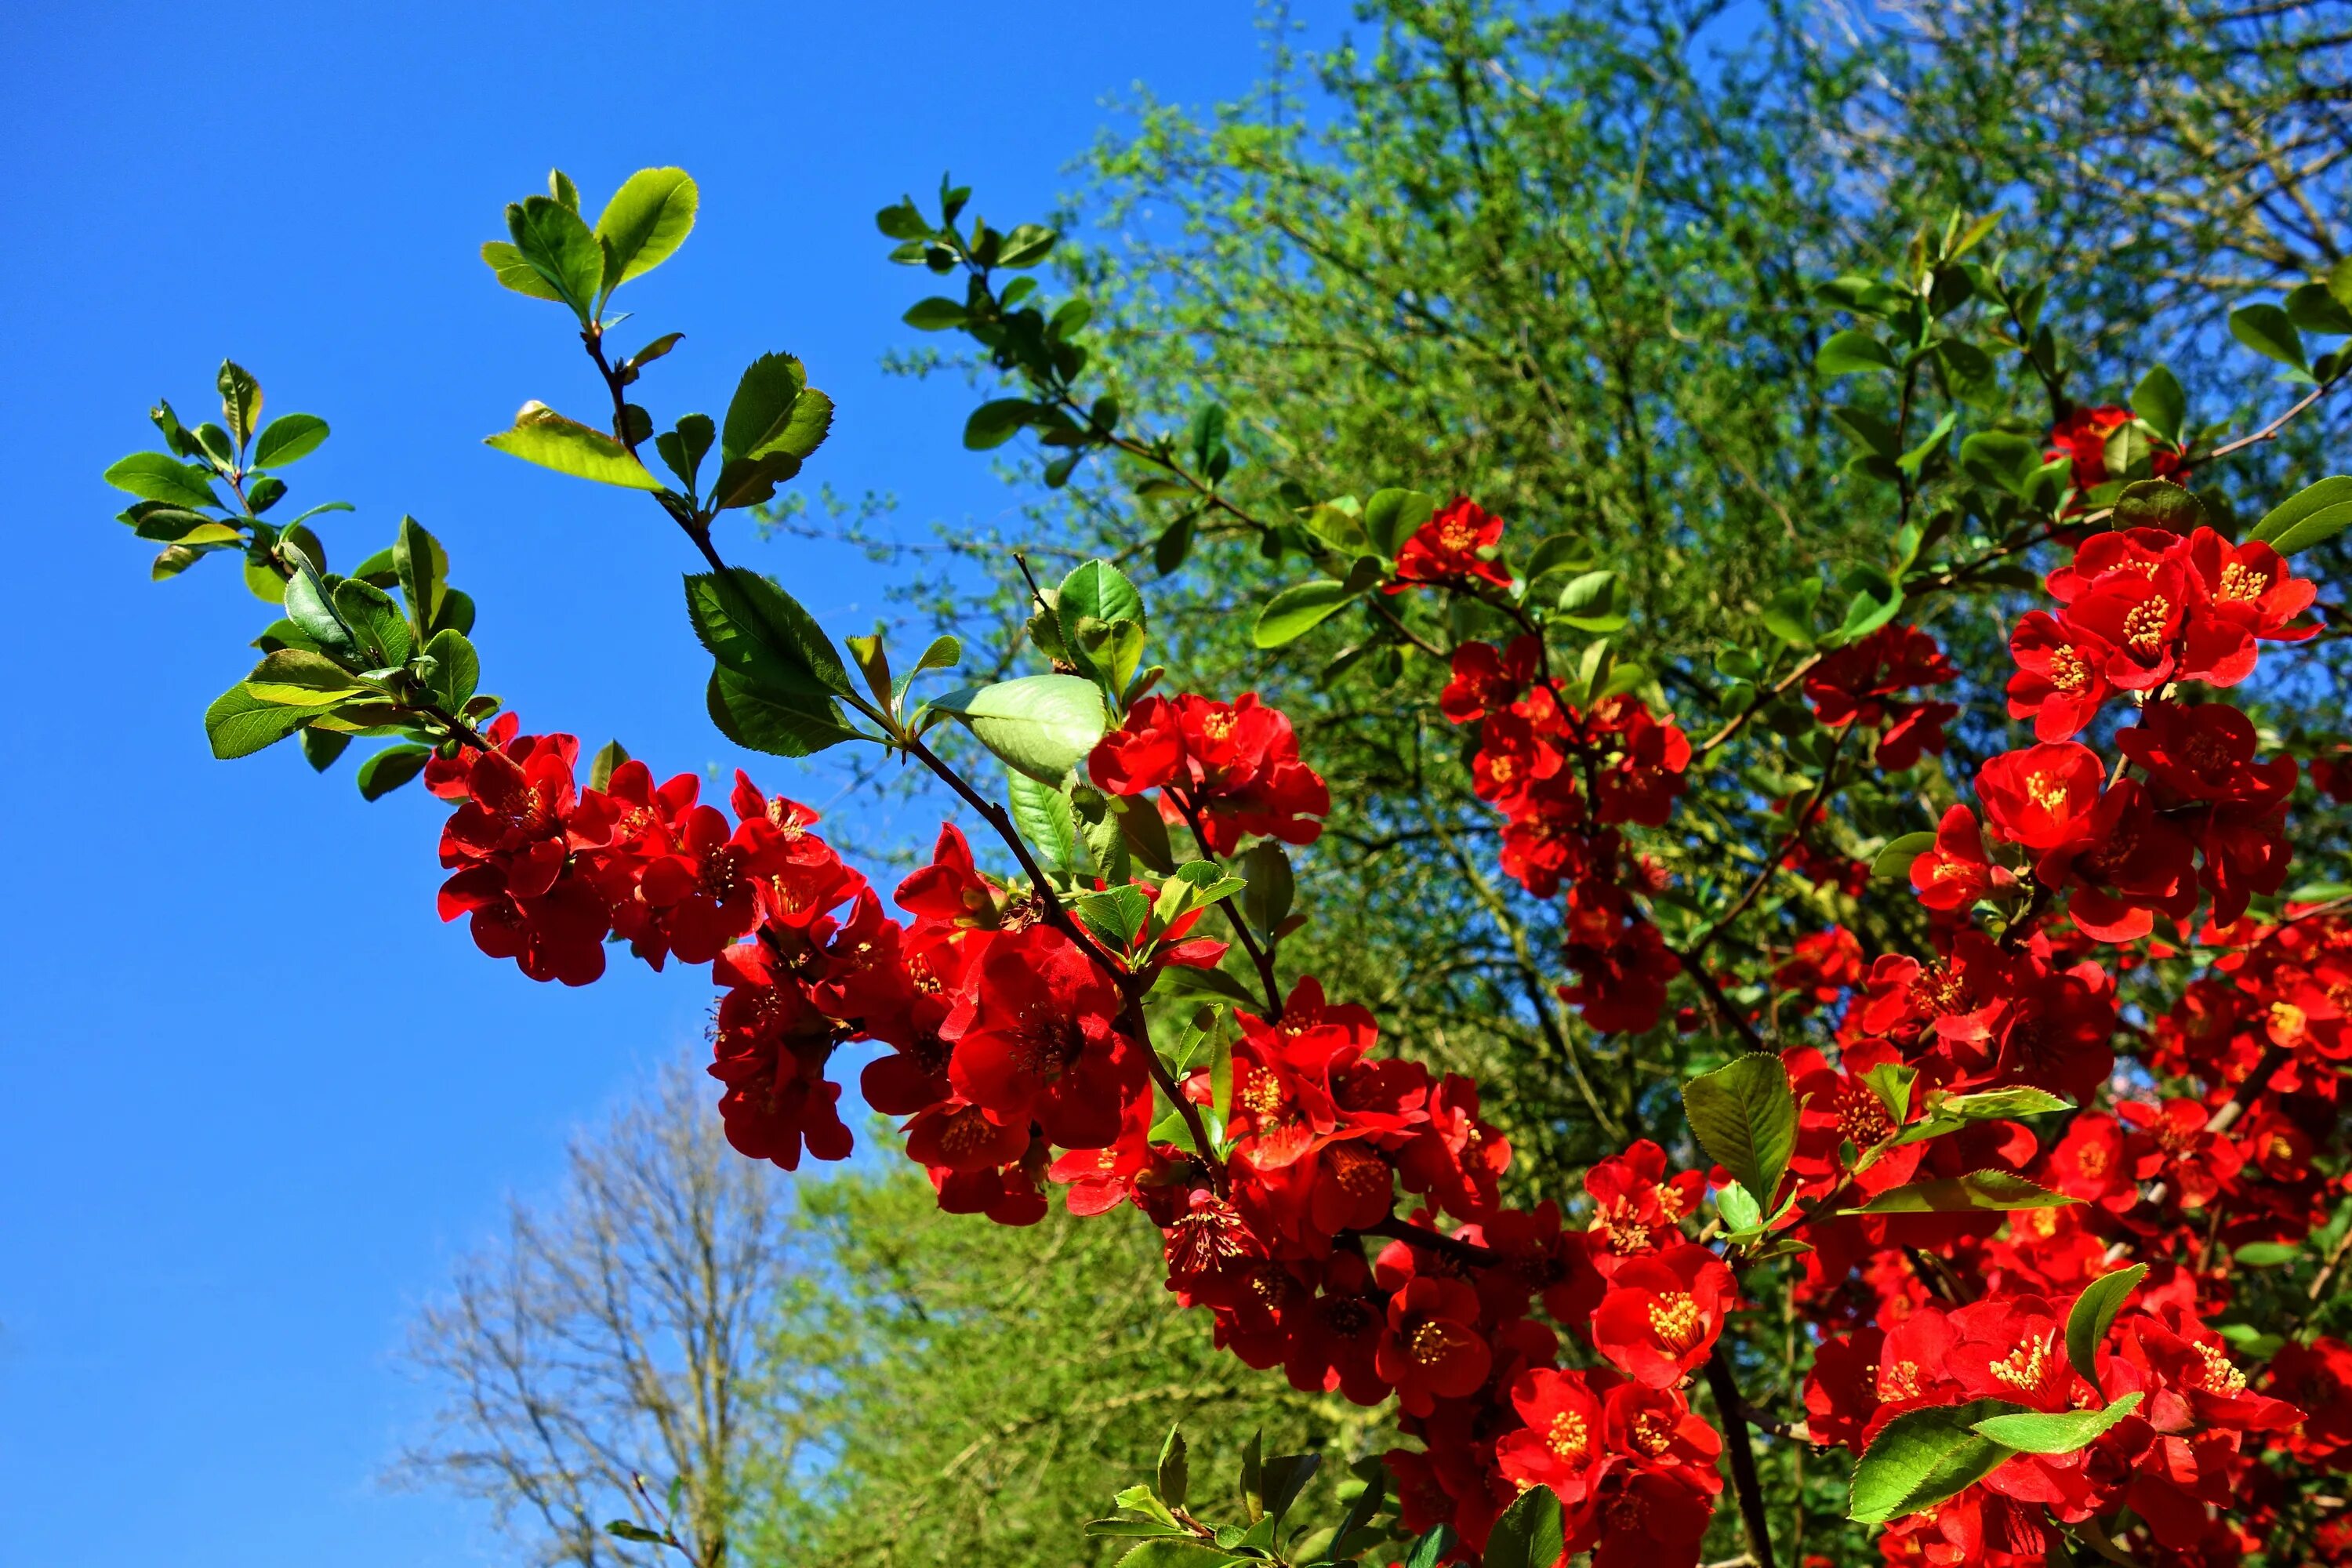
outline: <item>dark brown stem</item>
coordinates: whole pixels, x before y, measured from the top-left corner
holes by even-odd
[[[1267,1003],[1267,1023],[1278,1023],[1282,1016],[1282,1001],[1272,953],[1259,945],[1232,898],[1220,899],[1219,905],[1256,969]],[[1203,856],[1212,854],[1197,806],[1189,797],[1170,788],[1166,792],[1176,804]]]
[[[1222,1198],[1229,1192],[1229,1179],[1223,1164],[1215,1156],[1213,1145],[1197,1107],[1183,1093],[1152,1046],[1139,991],[1125,985],[1125,1018],[1138,1047],[1142,1051],[1153,1080],[1179,1112],[1206,1169],[1213,1191]]]
[[[1415,1226],[1393,1215],[1377,1224],[1361,1229],[1358,1234],[1388,1237],[1429,1249],[1463,1263],[1492,1267],[1508,1261],[1506,1255],[1492,1248],[1425,1227]]]
[[[2185,468],[2217,460],[2259,444],[2273,440],[2287,423],[2325,397],[2344,378],[2340,376],[2320,385],[2261,429],[2218,447],[2200,458],[2192,458],[2184,463]]]
[[[1669,947],[1665,950],[1674,955],[1701,990],[1718,1017],[1739,1035],[1751,1051],[1766,1051],[1768,1047],[1750,1021],[1735,1008],[1704,963],[1696,956]]]
[[[1718,1410],[1749,1552],[1760,1568],[1773,1568],[1774,1562],[1766,1508],[1748,1433],[1748,1412],[1719,1342],[1706,1362],[1706,1376]]]

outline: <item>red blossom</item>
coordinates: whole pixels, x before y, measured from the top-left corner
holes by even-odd
[[[1392,595],[1413,584],[1467,586],[1481,583],[1507,591],[1512,575],[1496,557],[1504,526],[1503,520],[1489,514],[1466,497],[1455,497],[1411,535],[1397,551],[1394,581],[1383,590]]]

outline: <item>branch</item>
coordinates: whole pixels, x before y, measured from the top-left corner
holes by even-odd
[[[1726,1445],[1749,1552],[1759,1568],[1773,1568],[1774,1562],[1766,1508],[1748,1429],[1748,1413],[1720,1342],[1706,1362],[1706,1376],[1721,1417]]]

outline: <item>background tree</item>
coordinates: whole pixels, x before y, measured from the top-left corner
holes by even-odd
[[[562,1194],[545,1205],[513,1203],[504,1236],[458,1266],[446,1295],[418,1314],[406,1359],[440,1396],[433,1433],[402,1457],[398,1476],[484,1500],[536,1563],[599,1565],[654,1560],[658,1547],[628,1544],[604,1529],[617,1517],[649,1533],[671,1532],[696,1563],[719,1568],[758,1501],[752,1479],[792,1472],[795,1433],[778,1418],[760,1350],[794,1264],[786,1184],[775,1170],[735,1155],[709,1110],[702,1073],[684,1067],[663,1074],[652,1091],[574,1141]]]

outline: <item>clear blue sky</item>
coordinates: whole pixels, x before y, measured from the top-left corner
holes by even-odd
[[[761,350],[798,352],[842,413],[809,478],[898,494],[901,528],[994,513],[1013,499],[957,441],[965,393],[879,374],[919,279],[883,262],[872,210],[952,165],[991,216],[1035,216],[1132,83],[1192,102],[1235,94],[1259,66],[1247,1],[1134,5],[426,4],[244,9],[17,0],[0,14],[0,122],[13,220],[0,258],[7,357],[0,397],[16,454],[1,630],[14,689],[4,787],[15,861],[0,932],[0,1473],[8,1479],[0,1564],[405,1568],[508,1559],[478,1514],[444,1498],[385,1492],[374,1479],[424,1406],[392,1359],[412,1308],[496,1225],[506,1194],[546,1189],[568,1132],[670,1053],[700,1049],[705,980],[627,968],[584,993],[533,984],[434,920],[436,804],[414,790],[370,808],[341,772],[316,779],[290,747],[235,764],[209,760],[197,716],[246,668],[265,614],[218,561],[157,586],[98,472],[153,439],[143,411],[160,394],[196,418],[225,353],[259,374],[273,409],[320,413],[335,437],[292,472],[296,500],[357,503],[323,531],[342,565],[387,542],[403,510],[437,531],[478,599],[487,679],[534,726],[618,736],[664,771],[735,761],[700,712],[703,671],[678,608],[688,549],[642,499],[557,479],[479,446],[529,396],[594,416],[598,395],[554,310],[499,291],[474,250],[559,161],[595,203],[634,167],[676,163],[700,180],[705,213],[685,252],[635,291],[643,328],[688,334],[653,387],[656,414],[721,405],[738,367]],[[738,542],[840,632],[877,606],[873,570],[845,551]],[[883,838],[914,828],[850,810],[849,826]],[[755,776],[797,794],[792,764],[767,758]]]

